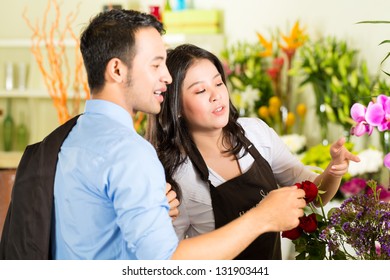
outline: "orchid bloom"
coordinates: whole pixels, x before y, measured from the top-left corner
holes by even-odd
[[[366,116],[366,120],[370,125],[375,126],[377,127],[379,131],[383,131],[388,130],[390,129],[390,98],[385,95],[379,95],[375,103],[374,102],[370,102],[367,108]]]
[[[351,131],[351,135],[361,136],[365,134],[366,133],[369,135],[371,135],[373,131],[373,126],[369,124],[366,120],[366,115],[367,109],[364,105],[357,103],[355,103],[351,108],[351,116],[353,120],[357,123],[356,126],[352,127]]]

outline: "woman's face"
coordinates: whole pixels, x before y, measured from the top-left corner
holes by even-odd
[[[206,59],[201,59],[196,61],[188,70],[182,85],[183,116],[186,120],[188,126],[192,133],[197,132],[204,132],[223,129],[222,128],[227,125],[229,116],[229,97],[227,88],[223,81],[221,76],[214,64]]]

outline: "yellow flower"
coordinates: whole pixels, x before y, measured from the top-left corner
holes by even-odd
[[[296,108],[296,111],[298,115],[302,118],[304,118],[307,112],[307,108],[305,104],[301,103],[299,103]]]
[[[270,105],[268,109],[269,113],[270,116],[274,118],[278,118],[280,113],[280,106],[278,107],[274,105]]]
[[[268,119],[270,114],[269,110],[267,106],[262,106],[258,109],[258,113],[260,117],[264,119]]]
[[[286,127],[292,127],[294,125],[295,121],[295,114],[292,112],[288,112],[285,123],[286,125]]]
[[[280,108],[282,103],[281,102],[280,98],[276,96],[272,96],[269,100],[269,106],[271,107],[275,107],[278,111]]]

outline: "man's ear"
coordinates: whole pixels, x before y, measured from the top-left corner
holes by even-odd
[[[108,79],[114,81],[118,83],[126,82],[126,78],[127,68],[120,59],[116,58],[112,58],[108,63],[106,69],[106,74]]]

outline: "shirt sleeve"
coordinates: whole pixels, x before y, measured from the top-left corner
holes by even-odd
[[[146,143],[140,142],[138,148],[123,146],[122,149],[113,149],[113,153],[117,153],[116,162],[112,163],[108,173],[107,192],[113,203],[117,217],[117,222],[127,243],[128,250],[130,250],[136,255],[138,259],[169,259],[177,247],[178,242],[169,213],[169,206],[165,192],[165,178],[163,169],[153,148]],[[128,147],[131,151],[126,150]]]
[[[275,131],[271,128],[262,120],[254,118],[255,119],[249,119],[243,124],[248,138],[254,144],[261,154],[269,163],[272,169],[277,182],[279,186],[290,186],[302,181],[307,180],[312,181],[319,175],[311,170],[310,167],[304,165],[297,157],[293,155],[285,144]]]

